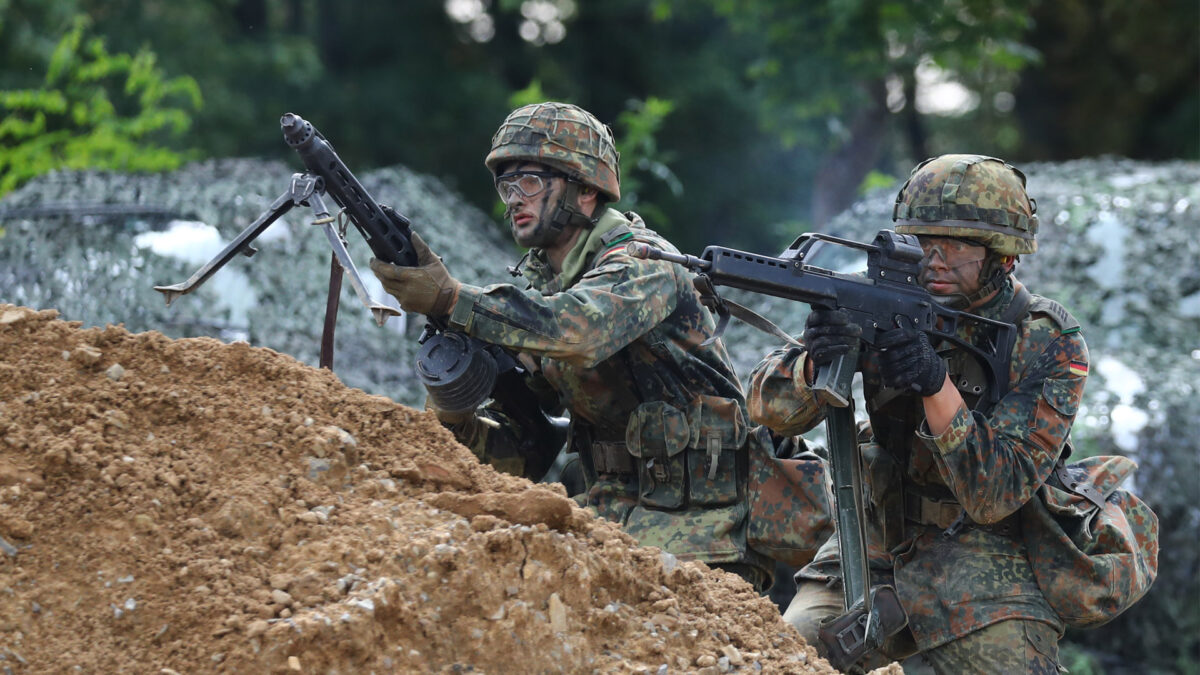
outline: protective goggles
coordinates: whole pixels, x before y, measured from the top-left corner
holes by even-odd
[[[984,260],[987,252],[985,245],[980,242],[967,239],[927,235],[917,235],[925,260],[932,261],[935,256],[939,256],[943,263],[953,268],[959,267],[963,265]],[[984,248],[984,256],[974,256],[974,248]]]
[[[564,177],[562,173],[551,171],[519,171],[498,175],[495,180],[495,186],[501,199],[506,202],[512,197],[514,193],[526,199],[534,197],[546,189],[550,179]]]

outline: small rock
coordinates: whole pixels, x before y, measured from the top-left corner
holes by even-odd
[[[557,593],[552,593],[549,598],[548,603],[548,609],[551,627],[556,632],[566,632],[567,626],[566,608]]]
[[[14,516],[8,517],[0,517],[0,533],[4,534],[16,539],[28,539],[32,537],[34,530],[33,524],[26,519]],[[19,486],[13,486],[14,489]]]
[[[293,602],[293,598],[290,594],[282,590],[276,589],[271,592],[271,600],[276,604],[286,607],[291,606]]]
[[[171,488],[177,494],[181,492],[182,488],[182,482],[176,474],[169,470],[162,470],[157,475],[157,477]]]
[[[105,376],[114,381],[119,381],[125,373],[125,369],[119,364],[114,364],[105,371]]]
[[[94,366],[102,359],[102,351],[88,345],[81,345],[72,350],[71,358],[77,363],[84,366]]]
[[[139,532],[146,534],[154,532],[156,528],[156,526],[154,518],[148,514],[142,513],[134,516],[133,521],[134,528]]]
[[[0,317],[0,325],[7,325],[15,323],[25,319],[27,316],[27,312],[20,309],[12,309],[4,312]]]
[[[301,671],[301,664],[299,659],[295,656],[288,656],[287,662],[289,670],[299,672]]]
[[[722,652],[732,666],[740,666],[744,664],[744,660],[742,655],[735,645],[726,645],[722,647]]]
[[[716,665],[716,658],[708,653],[697,657],[695,664],[699,667],[710,667]]]

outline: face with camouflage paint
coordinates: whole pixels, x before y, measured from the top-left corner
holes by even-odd
[[[920,280],[925,289],[935,296],[950,297],[970,296],[982,287],[981,273],[988,251],[983,245],[959,238],[918,235],[924,255]]]
[[[565,230],[553,227],[552,220],[553,214],[565,188],[566,181],[559,177],[541,177],[542,189],[534,194],[528,196],[519,189],[508,190],[505,200],[506,214],[511,220],[511,231],[516,242],[522,247],[550,249],[570,234]],[[524,172],[551,172],[551,168],[538,163],[524,162],[505,165],[500,167],[500,175]]]

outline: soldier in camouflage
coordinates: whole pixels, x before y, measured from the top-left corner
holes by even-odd
[[[657,546],[683,560],[697,560],[738,573],[760,588],[768,584],[768,562],[746,545],[747,418],[743,393],[721,342],[703,346],[716,327],[685,269],[666,262],[635,259],[624,252],[630,240],[676,250],[635,215],[605,207],[620,198],[618,154],[609,128],[577,106],[548,102],[513,110],[497,131],[486,159],[518,244],[529,249],[522,271],[528,283],[476,287],[456,282],[417,236],[413,238],[420,264],[406,269],[372,260],[372,269],[406,311],[445,317],[452,328],[517,352],[545,409],[571,413],[570,445],[585,470],[586,490],[575,498],[601,515],[620,524],[643,545]],[[560,448],[544,439],[524,443],[527,432],[506,415],[501,400],[465,416],[439,415],[465,445],[502,470],[539,480]]]
[[[985,382],[975,361],[950,345],[931,344],[924,333],[900,327],[889,330],[860,358],[870,426],[863,424],[859,438],[864,474],[871,584],[894,584],[908,617],[909,627],[889,639],[865,667],[920,654],[937,672],[1058,673],[1057,643],[1065,624],[1050,607],[1035,581],[1021,528],[1020,510],[1049,476],[1062,451],[1083,393],[1089,355],[1077,323],[1055,302],[1029,293],[1011,273],[1019,255],[1036,251],[1036,203],[1026,195],[1024,175],[1000,159],[971,155],[944,155],[917,166],[897,196],[893,216],[897,233],[916,234],[925,253],[921,283],[939,302],[1019,327],[1004,396],[994,407],[986,405]],[[824,418],[810,388],[814,365],[825,365],[859,341],[859,330],[839,311],[813,311],[807,321],[802,348],[781,349],[768,356],[752,372],[748,404],[752,418],[781,434],[804,433]],[[837,540],[834,536],[797,575],[798,589],[784,616],[816,647],[822,622],[843,613]],[[979,344],[991,338],[986,328],[964,325],[962,337]]]

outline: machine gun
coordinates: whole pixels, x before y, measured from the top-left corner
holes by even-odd
[[[862,343],[873,346],[883,331],[898,327],[914,328],[951,343],[975,358],[988,381],[987,395],[992,404],[1000,399],[1017,330],[1013,325],[957,311],[938,303],[918,282],[923,252],[915,236],[882,229],[870,244],[815,233],[802,235],[778,258],[717,246],[707,247],[699,257],[666,252],[643,243],[631,243],[626,249],[635,257],[675,262],[698,274],[696,285],[719,314],[718,336],[727,324],[731,311],[752,312],[720,298],[714,286],[727,286],[805,303],[816,309],[842,309],[862,330]],[[826,424],[842,569],[845,613],[819,632],[834,666],[845,670],[906,625],[907,619],[894,588],[884,585],[871,588],[866,547],[861,464],[854,429],[851,387],[859,353],[857,349],[816,370],[812,390],[826,408]],[[845,274],[807,264],[824,242],[867,252],[867,274]],[[958,337],[958,328],[966,323],[990,327],[981,342],[970,342]]]
[[[332,248],[330,284],[319,365],[332,370],[334,329],[343,273],[347,276],[361,301],[367,306],[380,326],[399,311],[372,300],[346,249],[344,215],[362,235],[376,258],[395,265],[411,266],[417,263],[409,220],[391,208],[380,206],[346,166],[327,139],[310,123],[290,112],[279,119],[284,139],[299,155],[308,171],[294,174],[288,187],[256,221],[242,231],[233,241],[185,282],[154,288],[164,294],[168,306],[176,299],[195,290],[239,253],[250,257],[258,251],[250,243],[278,219],[298,205],[311,207],[315,217],[312,223],[321,226]],[[521,378],[499,376],[522,370],[518,360],[509,352],[461,333],[447,330],[443,320],[430,318],[420,341],[416,371],[438,408],[448,412],[470,412],[492,395],[525,399],[533,398],[527,390],[521,392]],[[555,435],[552,421],[543,415],[521,420],[538,434]],[[337,218],[331,215],[323,200],[327,193],[342,209]],[[498,381],[503,389],[512,391],[495,392]]]

